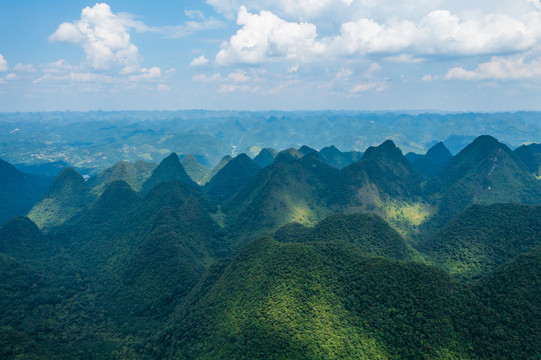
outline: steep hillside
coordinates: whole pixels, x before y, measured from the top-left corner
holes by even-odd
[[[521,160],[529,171],[537,177],[541,176],[541,152],[533,152],[537,150],[537,148],[535,145],[540,145],[538,144],[532,144],[528,145],[523,145],[514,150],[515,155]]]
[[[222,168],[226,166],[228,162],[232,160],[232,157],[229,155],[225,155],[215,167],[211,169],[211,171],[200,181],[204,184],[208,183]]]
[[[411,251],[407,246],[403,238],[380,217],[374,214],[334,214],[321,221],[314,227],[308,228],[296,223],[289,224],[281,228],[275,233],[274,238],[279,241],[284,242],[345,242],[351,244],[365,254],[384,257],[397,260],[405,260],[413,258]]]
[[[13,217],[19,215],[26,215],[35,203],[41,198],[52,178],[38,176],[26,174],[19,171],[12,165],[0,159],[0,226]]]
[[[435,145],[429,149],[425,155],[421,155],[411,156],[411,153],[407,155],[406,156],[418,173],[422,175],[424,178],[429,179],[433,177],[439,173],[452,159],[452,155],[442,142],[440,142]],[[409,159],[408,155],[410,155]]]
[[[172,317],[166,329],[147,348],[152,357],[185,359],[383,359],[422,358],[468,358],[470,342],[456,328],[468,313],[470,308],[471,294],[440,271],[426,266],[396,262],[380,258],[366,258],[345,244],[306,243],[302,244],[279,243],[270,238],[263,238],[246,245],[230,263],[220,263],[212,268]]]
[[[59,225],[63,223],[85,208],[93,202],[95,198],[83,177],[70,167],[68,167],[61,171],[49,186],[42,198],[31,210],[27,216],[40,228],[50,229],[51,227]]]
[[[412,199],[420,195],[420,186],[421,178],[409,162],[391,140],[387,140],[377,147],[369,147],[360,160],[342,169],[341,174],[343,196],[342,200],[347,207],[373,209],[381,206],[383,201],[390,199],[397,200],[407,200]]]
[[[271,148],[263,148],[259,153],[253,160],[257,164],[262,168],[263,168],[273,163],[275,158],[277,154],[277,151]]]
[[[227,226],[232,236],[237,237],[241,243],[258,235],[267,234],[276,230],[281,226],[292,221],[308,224],[313,224],[325,217],[329,213],[328,201],[333,189],[331,184],[338,176],[338,170],[320,161],[314,153],[300,160],[287,162],[276,162],[260,171],[256,177],[242,188],[233,198],[224,205],[226,213],[230,214],[227,219]]]
[[[187,154],[182,158],[180,162],[183,167],[188,175],[189,175],[191,179],[199,185],[204,185],[203,180],[210,175],[211,170],[199,163],[196,158],[193,154]]]
[[[303,157],[304,155],[294,148],[289,148],[279,152],[275,157],[274,162],[288,162],[292,161],[297,160]]]
[[[442,229],[423,244],[421,250],[427,252],[434,262],[447,270],[453,275],[463,278],[469,278],[483,276],[502,264],[522,253],[529,251],[537,246],[541,246],[541,206],[531,206],[515,204],[494,204],[492,205],[474,205],[455,217]]]
[[[510,202],[530,204],[541,204],[541,183],[533,177],[508,147],[489,136],[480,136],[452,159],[448,166],[433,179],[426,184],[425,190],[428,196],[432,196],[439,208],[437,214],[432,222],[440,226],[471,204],[488,204],[500,202]]]
[[[319,154],[321,160],[328,164],[341,169],[357,161],[362,157],[362,153],[357,151],[343,152],[339,150],[333,145],[320,149]]]
[[[205,186],[205,192],[213,198],[220,200],[227,200],[237,192],[243,186],[254,178],[258,174],[261,169],[256,163],[245,154],[240,154],[227,163],[223,168],[216,173],[213,177]]]
[[[177,180],[190,185],[197,186],[197,184],[189,177],[181,164],[177,153],[173,153],[161,161],[159,165],[154,170],[149,178],[143,183],[142,190],[143,193],[147,193],[160,183]]]
[[[541,299],[539,295],[541,291],[541,247],[537,247],[530,252],[520,255],[497,269],[479,282],[477,290],[484,306],[484,311],[479,314],[479,324],[475,329],[476,348],[480,357],[494,359],[502,358],[509,359],[538,359],[541,355],[539,345],[541,341]]]
[[[106,187],[114,181],[121,180],[125,182],[129,185],[136,191],[141,191],[143,183],[151,176],[153,171],[156,167],[156,164],[142,161],[139,161],[132,163],[126,161],[122,161],[107,169],[95,176],[90,178],[87,182],[88,186],[91,187],[93,192],[98,195],[101,195]]]

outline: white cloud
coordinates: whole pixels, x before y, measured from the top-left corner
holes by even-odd
[[[225,23],[221,21],[217,20],[213,18],[207,19],[206,18],[199,21],[188,21],[182,25],[171,26],[153,27],[149,27],[148,30],[149,31],[161,34],[168,38],[181,38],[189,36],[197,32],[218,29],[224,27]]]
[[[190,64],[190,66],[200,66],[205,65],[210,61],[203,55],[202,55],[198,57],[193,59]]]
[[[240,70],[236,70],[238,71],[233,72],[228,75],[228,79],[229,79],[235,82],[246,82],[251,80],[251,77],[246,74],[246,72]]]
[[[453,79],[468,80],[523,80],[535,78],[541,78],[541,56],[527,62],[524,56],[516,56],[514,57],[494,57],[488,62],[479,64],[475,70],[467,70],[461,67],[455,67],[449,70],[443,79],[449,80]]]
[[[35,66],[31,64],[27,64],[17,63],[14,68],[15,71],[19,72],[23,72],[32,73],[36,72],[36,70]]]
[[[337,71],[336,77],[335,75],[336,80],[349,80],[350,76],[354,73],[351,69],[343,68],[338,72]]]
[[[139,81],[144,80],[148,81],[157,80],[161,78],[162,77],[162,73],[160,68],[158,67],[153,67],[148,69],[144,68],[140,69],[138,74],[129,76],[129,80],[134,81]]]
[[[169,91],[170,89],[170,87],[168,85],[161,83],[159,85],[158,83],[157,89],[160,91]]]
[[[526,2],[533,4],[537,9],[541,10],[541,2],[538,0],[526,0]]]
[[[17,78],[17,75],[15,73],[11,73],[5,76],[6,81],[7,80],[13,80]]]
[[[306,19],[319,16],[327,9],[342,3],[347,5],[347,1],[337,0],[299,0],[295,1],[287,0],[207,0],[207,3],[214,7],[217,11],[223,13],[230,18],[234,18],[239,8],[243,6],[256,11],[266,10],[272,12],[278,13],[284,16],[292,17],[298,19]]]
[[[325,49],[324,45],[316,41],[317,34],[315,25],[307,23],[300,23],[288,22],[268,11],[262,11],[258,14],[250,14],[243,5],[238,12],[237,24],[242,26],[230,40],[222,44],[222,48],[216,56],[216,62],[220,65],[228,65],[238,63],[257,64],[275,60],[281,60],[285,59],[299,61],[306,61],[317,54],[322,54]]]
[[[113,13],[108,5],[104,3],[99,3],[92,7],[87,7],[82,10],[81,19],[73,23],[63,23],[57,29],[48,39],[52,42],[66,42],[82,45],[91,66],[97,70],[107,70],[120,65],[121,73],[131,73],[135,71],[139,68],[139,59],[137,47],[131,43],[127,25],[124,17],[120,17]]]
[[[379,92],[386,90],[387,86],[384,82],[367,82],[363,83],[360,83],[354,86],[350,91],[351,94],[356,94],[371,91],[373,90]]]
[[[287,73],[295,73],[297,72],[299,67],[298,64],[292,66],[287,69]]]
[[[478,18],[468,19],[463,19],[446,10],[437,10],[429,13],[417,22],[406,20],[392,20],[385,24],[379,23],[371,19],[363,18],[342,24],[341,33],[335,42],[335,51],[350,54],[372,54],[384,56],[410,55],[414,57],[421,56],[441,55],[446,56],[468,56],[517,52],[528,50],[535,46],[541,38],[541,27],[534,24],[541,19],[541,15],[529,14],[521,20],[500,14],[489,14]]]
[[[8,64],[6,60],[2,54],[0,54],[0,72],[3,72],[8,70]]]

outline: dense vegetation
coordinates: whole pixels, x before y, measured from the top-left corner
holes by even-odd
[[[27,208],[29,217],[13,217],[0,230],[0,359],[383,359],[538,359],[541,327],[541,185],[531,161],[535,146],[513,151],[489,136],[482,136],[452,158],[444,143],[436,144],[426,155],[405,157],[392,140],[367,149],[361,158],[359,152],[342,152],[333,146],[318,151],[307,146],[276,152],[268,148],[253,160],[247,155],[227,156],[211,170],[201,157],[169,155],[159,164],[121,162],[86,181],[74,169],[66,168],[46,187],[6,164],[14,178],[38,195]]]

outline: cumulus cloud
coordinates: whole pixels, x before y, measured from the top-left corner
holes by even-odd
[[[268,11],[262,11],[258,14],[249,13],[243,5],[238,12],[237,22],[242,28],[226,42],[222,44],[221,48],[216,57],[216,62],[220,65],[228,65],[238,63],[256,64],[270,61],[287,59],[301,62],[306,61],[313,56],[324,52],[325,46],[321,43],[316,41],[317,34],[315,25],[308,23],[303,23],[288,22]]]
[[[107,70],[119,65],[122,73],[130,73],[136,71],[139,67],[139,59],[137,47],[131,43],[130,37],[126,23],[124,18],[120,17],[113,13],[108,5],[104,3],[99,3],[92,7],[87,7],[82,10],[81,19],[73,23],[63,23],[57,29],[48,39],[52,42],[64,42],[78,44],[82,45],[88,60],[92,67],[97,70]]]
[[[6,60],[2,54],[0,54],[0,72],[3,72],[8,70],[8,64]]]
[[[493,57],[490,61],[479,64],[475,70],[467,70],[461,67],[455,67],[450,69],[444,77],[447,80],[455,79],[466,80],[517,80],[537,78],[541,78],[541,56],[530,61],[526,61],[525,56],[518,56],[516,57]]]
[[[533,23],[541,20],[539,16],[529,15],[521,20],[500,14],[489,14],[479,18],[465,20],[447,10],[437,10],[429,13],[417,22],[406,20],[393,20],[383,25],[371,19],[364,18],[343,24],[340,31],[340,36],[336,39],[335,46],[336,51],[343,51],[350,54],[363,54],[396,55],[401,54],[417,56],[429,56],[433,55],[444,56],[469,56],[489,54],[496,54],[525,51],[536,45],[541,38],[541,29]]]
[[[193,59],[190,64],[190,66],[201,66],[205,65],[210,61],[203,55],[202,55],[198,57]]]

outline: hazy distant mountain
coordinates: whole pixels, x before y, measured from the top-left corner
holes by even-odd
[[[122,161],[107,169],[97,175],[90,178],[87,183],[97,195],[101,194],[108,185],[115,181],[120,180],[124,181],[132,187],[136,191],[141,191],[143,183],[151,176],[153,171],[156,167],[156,164],[142,161],[138,161],[132,164],[132,163],[126,161]]]
[[[19,171],[12,165],[0,159],[0,226],[13,217],[19,215],[25,215],[40,198],[44,193],[52,178],[38,176],[26,174]]]
[[[183,182],[190,185],[197,186],[197,184],[189,177],[181,164],[178,156],[176,153],[172,153],[161,161],[159,165],[154,170],[149,178],[143,183],[142,192],[147,193],[156,186],[161,183],[176,180]]]
[[[475,138],[475,136],[471,135],[466,136],[453,134],[446,138],[443,142],[452,154],[457,154],[473,141]]]
[[[35,205],[27,215],[39,228],[50,228],[63,223],[88,206],[94,199],[90,188],[81,175],[76,172],[73,168],[67,167],[58,174],[49,186],[39,202]]]
[[[208,168],[199,163],[196,158],[193,154],[187,154],[180,160],[181,164],[191,179],[199,185],[204,185],[204,180],[208,177],[212,170]]]

